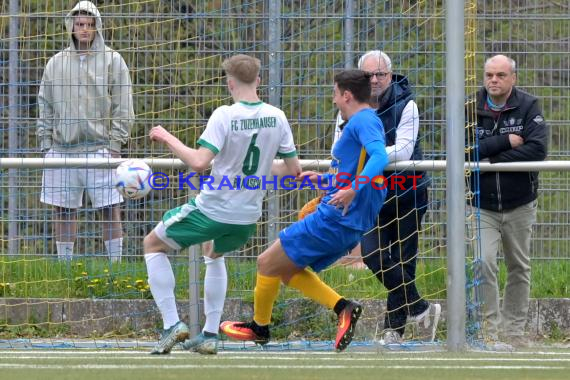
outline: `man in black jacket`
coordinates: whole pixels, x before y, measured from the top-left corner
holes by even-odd
[[[507,349],[527,344],[524,332],[529,304],[530,282],[530,241],[533,225],[536,221],[538,178],[538,172],[484,172],[479,175],[479,198],[477,202],[480,214],[480,240],[481,244],[480,291],[483,304],[484,332],[487,339],[500,347]],[[522,161],[543,161],[547,154],[547,128],[537,98],[516,88],[516,62],[505,55],[496,55],[487,60],[484,67],[484,87],[477,94],[477,142],[474,152],[474,160],[488,159],[492,163]],[[502,310],[499,309],[499,300],[497,254],[501,242],[507,270],[507,279],[503,300]],[[474,190],[477,178],[472,178]],[[503,345],[500,339],[508,343]]]

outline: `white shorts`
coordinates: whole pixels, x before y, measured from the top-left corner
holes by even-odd
[[[115,169],[83,168],[58,168],[56,169],[44,169],[42,181],[41,203],[47,204],[65,208],[75,209],[82,206],[83,191],[86,190],[92,205],[95,209],[105,207],[123,202],[123,198],[114,187],[115,181]],[[100,149],[95,152],[74,153],[62,152],[51,150],[46,154],[45,158],[111,158],[110,152],[106,149]]]

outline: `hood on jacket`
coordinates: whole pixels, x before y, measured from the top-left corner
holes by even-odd
[[[96,22],[96,34],[92,44],[89,50],[99,51],[104,50],[104,40],[102,30],[102,20],[101,15],[97,8],[91,1],[83,0],[77,3],[74,7],[67,15],[65,19],[65,24],[68,34],[70,42],[70,47],[73,51],[77,50],[74,42],[72,33],[73,29],[74,18],[76,14],[80,11],[84,11],[90,14],[95,18]]]

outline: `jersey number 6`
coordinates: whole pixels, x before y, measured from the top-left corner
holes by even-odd
[[[247,176],[253,175],[257,171],[259,163],[260,156],[260,152],[259,148],[255,145],[257,137],[257,134],[254,134],[250,142],[243,164],[242,168],[242,172]]]

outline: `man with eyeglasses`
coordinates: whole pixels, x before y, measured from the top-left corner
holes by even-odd
[[[481,282],[479,289],[483,306],[483,332],[489,346],[496,350],[508,350],[529,345],[524,333],[529,305],[530,285],[530,247],[532,228],[537,218],[538,172],[484,172],[477,178],[471,177],[474,190],[478,178],[480,194],[477,205],[480,215],[481,264],[478,271]],[[515,60],[503,55],[495,55],[487,60],[484,67],[484,87],[477,93],[477,126],[478,144],[473,159],[487,159],[492,163],[522,161],[540,161],[546,159],[548,130],[537,98],[522,91],[515,86],[517,77]],[[507,272],[502,311],[499,307],[499,296],[497,255],[501,243]]]
[[[427,333],[426,339],[433,342],[441,312],[441,305],[434,303],[430,303],[421,297],[416,286],[416,262],[418,251],[418,238],[422,219],[427,210],[429,178],[425,172],[416,171],[412,168],[404,171],[390,172],[386,170],[385,175],[388,179],[386,200],[379,214],[377,226],[363,236],[361,243],[361,254],[365,264],[388,290],[387,311],[384,321],[384,331],[382,339],[384,344],[398,344],[403,342],[404,331],[407,323],[421,323]],[[359,59],[358,67],[371,74],[371,95],[369,103],[374,108],[384,124],[386,141],[386,148],[390,162],[410,160],[423,160],[423,155],[419,143],[419,112],[407,79],[404,75],[392,73],[392,63],[388,55],[382,51],[374,50],[366,53]],[[337,126],[335,132],[335,143],[342,132],[342,119],[337,118]],[[390,179],[390,175],[404,176],[405,181],[395,185]]]

